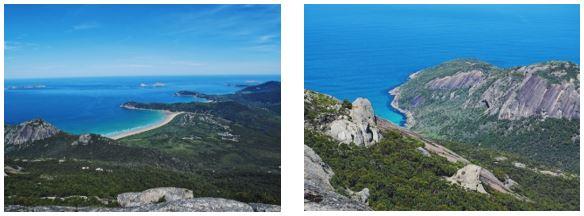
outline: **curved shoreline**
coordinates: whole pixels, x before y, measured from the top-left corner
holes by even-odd
[[[399,103],[398,102],[400,95],[400,86],[404,84],[410,80],[415,78],[421,71],[417,71],[409,75],[407,80],[405,82],[398,86],[392,89],[387,93],[394,97],[390,104],[392,108],[393,108],[405,115],[406,121],[404,127],[410,129],[415,123],[415,121],[411,112],[403,109],[399,107]]]
[[[134,135],[141,133],[161,127],[169,123],[178,115],[184,113],[182,112],[173,112],[165,110],[156,110],[162,112],[165,116],[163,120],[155,123],[154,124],[150,124],[144,127],[139,127],[131,129],[128,130],[123,132],[112,135],[106,135],[106,137],[116,140],[129,136]]]

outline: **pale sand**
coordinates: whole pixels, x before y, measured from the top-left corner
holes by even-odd
[[[177,112],[163,111],[165,115],[165,116],[164,120],[148,126],[134,129],[111,136],[107,136],[110,138],[115,140],[123,138],[129,136],[141,133],[158,128],[167,124],[173,120],[176,116],[183,113],[184,112]]]

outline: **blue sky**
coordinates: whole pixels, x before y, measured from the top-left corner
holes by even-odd
[[[5,5],[5,75],[6,79],[21,78],[109,76],[193,75],[224,74],[280,74],[280,5]]]

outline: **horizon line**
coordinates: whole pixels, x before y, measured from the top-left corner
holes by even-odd
[[[16,80],[37,79],[55,79],[78,78],[112,78],[135,77],[179,77],[181,76],[185,77],[192,76],[281,76],[281,73],[263,73],[255,74],[249,73],[251,74],[184,74],[162,75],[116,75],[94,76],[66,76],[44,77],[27,77],[7,78],[5,75],[4,79],[5,81],[12,80]]]

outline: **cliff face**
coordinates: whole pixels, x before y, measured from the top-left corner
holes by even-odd
[[[579,76],[569,78],[568,73],[577,73],[579,66],[566,62],[552,62],[526,66],[510,70],[509,73],[523,78],[514,80],[509,77],[496,78],[495,82],[481,95],[480,100],[489,105],[487,112],[492,115],[497,115],[499,119],[509,119],[513,120],[536,116],[536,117],[564,119],[579,119]]]
[[[424,84],[417,86],[416,90],[430,90],[428,95],[419,94],[412,99],[406,99],[400,108],[414,108],[432,100],[444,101],[460,97],[464,98],[463,107],[482,108],[490,115],[495,115],[500,119],[516,119],[532,117],[542,117],[564,119],[579,119],[579,66],[569,62],[547,62],[504,70],[481,62],[460,60],[446,63],[420,72],[408,83]],[[406,83],[400,90],[406,89],[411,90],[411,86]]]
[[[361,192],[355,193],[355,196],[351,198],[338,194],[330,183],[330,180],[334,174],[331,168],[327,164],[323,162],[319,155],[315,153],[313,149],[305,145],[304,150],[304,207],[306,211],[329,211],[350,210],[355,211],[372,210],[365,203],[368,197],[368,189],[364,189],[367,193],[364,197],[359,195],[365,194]]]
[[[24,122],[18,125],[5,127],[5,145],[10,145],[19,146],[28,143],[48,138],[54,136],[61,131],[52,125],[39,119],[30,121]]]
[[[506,69],[501,69],[487,63],[474,60],[455,60],[419,71],[401,86],[391,91],[395,98],[392,105],[406,113],[408,118],[407,126],[415,131],[430,135],[434,138],[458,141],[495,147],[526,155],[535,155],[533,159],[542,160],[543,164],[558,166],[576,171],[579,143],[579,65],[569,62],[553,61]]]

